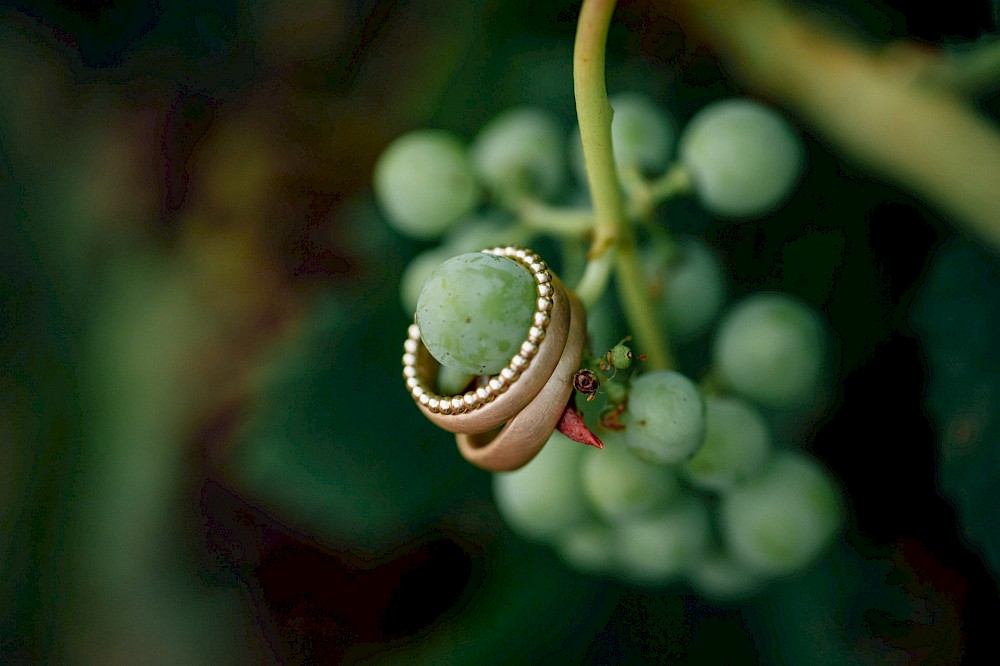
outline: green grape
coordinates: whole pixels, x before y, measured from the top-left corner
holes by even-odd
[[[762,586],[761,579],[746,567],[722,551],[713,551],[704,556],[688,573],[688,580],[700,596],[718,602],[741,600],[757,592]]]
[[[641,375],[631,384],[628,406],[622,417],[627,445],[633,453],[644,460],[659,464],[670,464],[679,462],[691,456],[703,442],[705,431],[705,405],[698,388],[686,376],[674,371],[653,371]]]
[[[405,268],[400,278],[400,299],[404,311],[408,316],[412,316],[416,309],[421,289],[429,276],[444,262],[456,253],[445,247],[435,247],[421,253],[412,258]]]
[[[578,570],[594,574],[608,573],[614,569],[615,547],[615,534],[613,529],[604,523],[595,521],[568,528],[562,532],[554,544],[557,552],[566,564]]]
[[[591,450],[569,439],[555,431],[546,444],[531,462],[516,471],[493,474],[493,488],[494,498],[500,515],[513,530],[526,539],[553,543],[568,530],[590,523],[593,519],[588,509],[579,478],[579,466],[586,452],[601,455],[601,451]]]
[[[440,365],[438,372],[436,388],[438,392],[444,395],[454,395],[464,393],[473,378],[473,375],[442,365]]]
[[[798,452],[787,450],[776,455],[762,473],[724,494],[720,507],[720,525],[726,546],[736,559],[754,571],[764,575],[778,576],[797,572],[816,560],[833,540],[843,525],[844,517],[838,490],[832,478],[818,463]]]
[[[631,349],[625,343],[619,343],[610,349],[610,355],[612,366],[617,369],[627,369],[631,367],[634,355]]]
[[[613,110],[611,128],[614,157],[619,167],[633,166],[644,172],[660,173],[664,170],[673,152],[675,137],[672,119],[664,110],[643,94],[635,92],[624,92],[611,96],[609,102]]]
[[[723,315],[713,343],[712,358],[720,378],[735,391],[766,406],[778,408],[798,407],[812,403],[816,398],[825,363],[825,334],[818,313],[787,294],[766,292],[749,295]]]
[[[550,199],[558,193],[564,182],[566,172],[564,131],[553,115],[541,109],[530,107],[518,107],[502,112],[481,129],[471,147],[472,165],[482,180],[500,200],[515,200],[522,195],[533,195],[543,199]]]
[[[379,157],[374,170],[374,189],[376,197],[391,224],[402,233],[418,238],[433,238],[441,235],[461,217],[471,211],[480,201],[480,191],[465,147],[459,139],[448,132],[437,130],[416,130],[403,135],[392,142]]]
[[[772,211],[789,197],[805,169],[805,151],[801,141],[790,124],[775,110],[749,99],[727,99],[707,105],[692,118],[681,134],[679,145],[680,160],[691,173],[696,194],[704,207],[715,214],[732,217],[759,216]]]
[[[499,246],[527,244],[530,238],[523,228],[519,227],[509,217],[491,209],[484,214],[471,216],[461,219],[444,237],[442,245],[451,250],[453,255]]]
[[[765,418],[756,408],[736,397],[720,396],[708,396],[706,400],[706,431],[704,443],[694,456],[682,464],[681,469],[686,479],[697,487],[712,490],[723,490],[758,473],[764,466],[772,446],[772,438],[769,426]]]
[[[601,435],[605,448],[600,455],[587,456],[583,462],[581,472],[584,491],[591,504],[600,516],[612,522],[632,516],[638,516],[658,508],[677,493],[679,485],[673,471],[641,461],[626,448],[623,433],[612,431]]]
[[[634,519],[615,523],[617,560],[620,574],[627,581],[639,583],[662,583],[687,572],[696,565],[708,550],[711,542],[710,524],[707,506],[703,500],[690,495],[684,495],[663,507],[660,511]]]
[[[613,154],[620,172],[623,167],[631,166],[645,173],[659,173],[665,170],[674,150],[675,136],[674,124],[669,115],[660,107],[643,94],[635,92],[623,92],[610,97],[609,102],[613,110],[611,130]],[[570,141],[569,160],[573,172],[581,184],[588,185],[585,163],[579,129],[575,129]]]
[[[474,251],[448,259],[432,272],[421,289],[416,310],[416,319],[424,343],[431,355],[443,365],[471,375],[485,375],[498,373],[518,351],[531,326],[536,300],[535,282],[530,273],[512,259]]]
[[[719,312],[726,299],[727,281],[721,259],[708,245],[694,238],[684,238],[670,244],[657,244],[649,248],[644,255],[646,271],[660,316],[672,334],[681,338],[689,337],[704,332]]]

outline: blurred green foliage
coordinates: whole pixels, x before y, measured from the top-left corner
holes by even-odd
[[[1000,336],[1000,263],[995,255],[960,237],[954,237],[937,251],[913,314],[913,326],[920,335],[928,364],[926,406],[938,433],[938,478],[942,493],[955,503],[963,534],[983,555],[994,577],[1000,572],[1000,536],[993,507],[1000,496],[995,480],[1000,463],[1000,366],[994,347]]]

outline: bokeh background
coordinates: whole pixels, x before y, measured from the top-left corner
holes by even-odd
[[[409,258],[426,247],[387,228],[369,193],[372,165],[387,141],[409,128],[442,126],[468,138],[496,112],[518,103],[546,106],[573,128],[571,57],[577,2],[267,0],[202,4],[134,0],[88,5],[58,1],[0,5],[0,658],[4,664],[503,663],[958,664],[994,647],[1000,539],[996,524],[1000,369],[992,350],[1000,324],[997,258],[909,196],[848,161],[804,127],[811,169],[790,205],[766,221],[723,224],[683,199],[666,206],[672,228],[705,236],[727,259],[735,296],[756,289],[785,289],[821,309],[836,332],[835,386],[823,416],[802,434],[805,448],[828,464],[844,488],[850,512],[846,535],[816,567],[737,603],[706,602],[681,585],[641,588],[570,571],[551,551],[511,535],[492,506],[489,475],[463,462],[449,437],[422,419],[402,387],[399,360],[408,317],[399,304],[398,277]],[[622,2],[609,47],[609,90],[639,90],[664,103],[681,123],[709,100],[742,92],[711,52],[689,39],[655,2]],[[875,46],[905,39],[957,49],[997,31],[990,2],[931,4],[837,0],[799,4],[835,29]],[[987,115],[998,111],[995,89],[974,101]]]

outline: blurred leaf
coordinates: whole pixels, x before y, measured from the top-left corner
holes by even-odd
[[[261,382],[259,405],[253,412],[233,461],[233,472],[255,500],[275,511],[293,527],[315,535],[321,541],[375,553],[411,535],[464,499],[478,473],[459,456],[452,436],[432,426],[416,409],[403,384],[400,361],[406,326],[393,294],[394,282],[362,299],[331,290],[317,301],[301,330],[271,360]]]
[[[995,349],[1000,336],[1000,259],[956,234],[937,252],[913,310],[912,323],[924,345],[928,369],[926,404],[938,431],[940,491],[955,503],[966,538],[979,550],[994,577],[1000,581],[1000,526],[995,508],[1000,501],[1000,488],[995,481],[1000,466],[1000,358]]]
[[[961,664],[964,649],[960,606],[965,598],[958,590],[942,593],[950,585],[940,577],[949,573],[921,543],[910,540],[899,543],[883,558],[862,559],[856,552],[844,546],[838,547],[805,574],[774,584],[759,604],[761,626],[753,633],[762,639],[762,664],[813,664],[818,665],[912,663]]]
[[[360,646],[348,660],[352,663],[472,666],[487,663],[581,663],[594,633],[611,610],[616,596],[607,593],[606,584],[571,572],[549,553],[543,553],[539,547],[513,541],[487,559],[484,577],[473,590],[474,595],[460,613],[445,619],[429,629],[427,634],[391,645]]]

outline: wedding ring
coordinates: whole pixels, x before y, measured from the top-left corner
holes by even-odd
[[[552,434],[568,402],[573,389],[573,378],[580,365],[586,340],[586,314],[582,305],[574,295],[568,292],[571,308],[568,337],[556,367],[539,393],[494,435],[495,429],[477,433],[456,433],[456,441],[461,454],[470,462],[484,469],[492,471],[510,471],[527,464],[541,449]]]
[[[554,276],[539,256],[527,249],[510,246],[482,250],[488,253],[513,259],[531,273],[536,283],[536,307],[526,338],[507,366],[495,375],[481,380],[475,388],[458,395],[440,395],[434,389],[439,365],[424,345],[416,321],[409,327],[403,358],[403,373],[407,387],[420,410],[436,425],[455,434],[459,452],[470,462],[489,471],[507,471],[519,468],[531,460],[549,439],[566,407],[573,389],[573,378],[580,365],[586,340],[586,312],[579,299]]]
[[[432,389],[439,365],[423,345],[417,323],[410,325],[403,355],[404,377],[413,398],[425,416],[441,428],[453,433],[480,433],[496,428],[509,420],[524,408],[545,385],[559,361],[569,331],[570,307],[566,289],[539,257],[529,250],[515,247],[492,248],[484,252],[513,259],[532,273],[536,284],[536,308],[525,340],[508,365],[477,388],[459,395],[447,396],[438,394]]]

